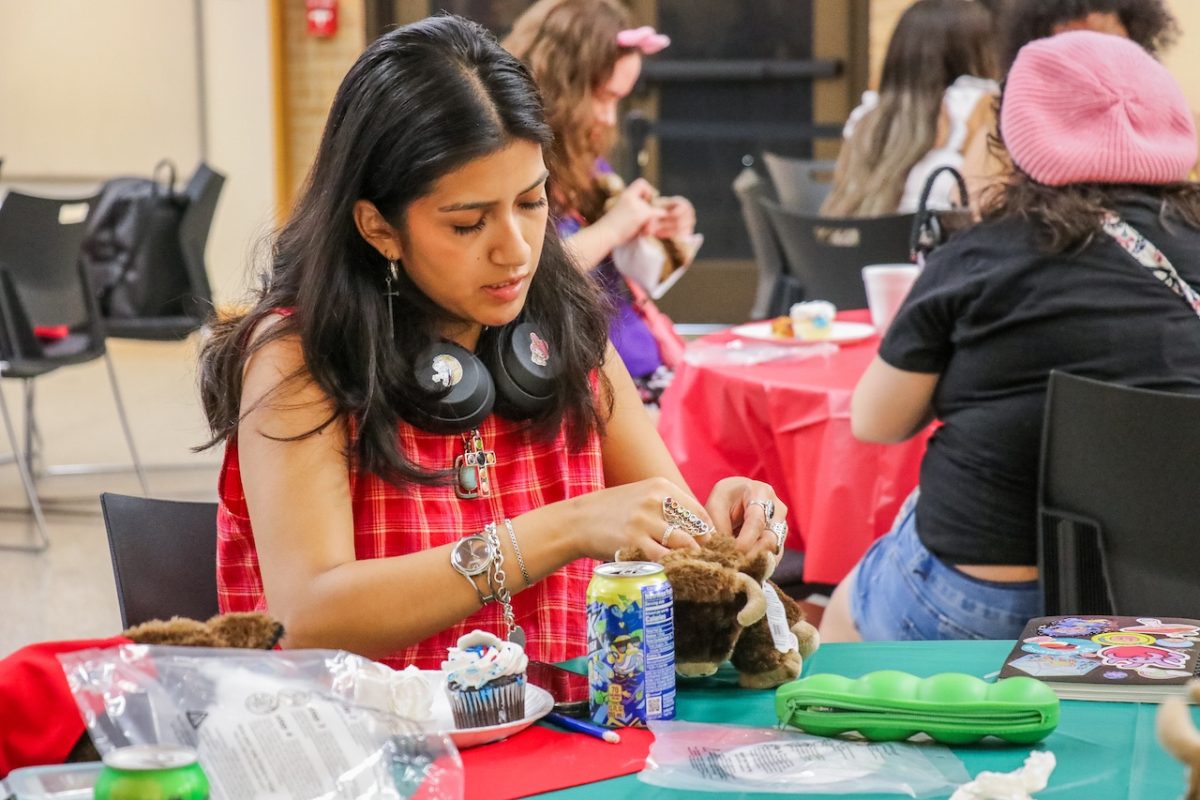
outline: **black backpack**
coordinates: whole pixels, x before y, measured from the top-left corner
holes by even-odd
[[[178,316],[185,313],[185,304],[193,293],[180,239],[180,225],[188,204],[188,197],[175,191],[175,167],[168,159],[156,164],[152,178],[121,177],[107,181],[89,218],[81,256],[104,318],[136,318]]]

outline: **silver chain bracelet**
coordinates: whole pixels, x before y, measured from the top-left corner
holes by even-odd
[[[504,558],[501,548],[496,523],[486,523],[484,530],[494,555],[489,576],[494,595],[502,605],[505,625],[507,630],[506,638],[510,641],[514,641],[514,632],[518,630],[515,621],[515,617],[511,601],[511,594],[505,584],[507,577],[503,568]]]

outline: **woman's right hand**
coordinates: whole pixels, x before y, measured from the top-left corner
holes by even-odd
[[[627,186],[617,197],[616,201],[603,217],[612,225],[618,243],[622,244],[646,233],[651,226],[666,216],[668,212],[651,204],[657,194],[651,184],[644,179],[639,178]]]
[[[713,527],[706,509],[686,490],[664,478],[655,477],[597,491],[573,499],[575,523],[573,528],[579,556],[612,561],[617,551],[638,548],[652,560],[660,560],[672,549],[699,549],[697,542],[683,528],[676,528],[663,540],[668,524],[664,514],[664,499],[669,497]]]

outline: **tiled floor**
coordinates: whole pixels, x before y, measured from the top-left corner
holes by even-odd
[[[104,491],[139,494],[138,483],[131,471],[118,474],[50,477],[40,482],[40,494],[47,498],[69,498],[69,502],[54,502],[46,511],[51,545],[39,554],[0,551],[0,656],[33,641],[111,635],[121,630],[106,539],[97,498]],[[151,496],[182,499],[214,499],[219,453],[193,454],[189,449],[204,440],[206,431],[197,396],[194,371],[196,339],[181,343],[110,341],[111,354],[141,459],[150,467],[148,478]],[[43,439],[48,463],[86,463],[131,464],[102,361],[54,372],[36,381],[36,417]],[[16,467],[0,462],[0,505],[12,510],[0,510],[0,544],[32,541],[32,527]],[[19,430],[23,424],[20,381],[6,380],[1,387]],[[9,449],[0,427],[0,454]]]

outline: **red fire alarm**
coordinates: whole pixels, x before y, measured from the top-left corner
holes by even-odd
[[[306,0],[306,8],[307,30],[310,35],[323,38],[331,37],[337,33],[338,7],[338,0]]]

